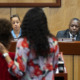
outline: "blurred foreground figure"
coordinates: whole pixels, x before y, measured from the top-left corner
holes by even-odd
[[[11,29],[12,25],[11,24],[8,20],[4,19],[0,19],[0,42],[5,46],[7,50],[9,49],[11,40],[12,40]],[[2,55],[2,53],[0,53],[0,80],[17,80],[17,78],[12,76],[8,71],[8,65],[6,61]],[[9,52],[8,53],[8,54],[13,61],[14,59],[15,53]],[[1,47],[0,49],[1,51]]]

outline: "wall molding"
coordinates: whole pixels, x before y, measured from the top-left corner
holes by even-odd
[[[0,7],[61,7],[61,0],[56,0],[56,3],[0,3]]]

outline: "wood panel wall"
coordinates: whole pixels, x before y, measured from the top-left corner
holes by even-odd
[[[80,55],[76,55],[75,57],[74,55],[74,80],[80,80]]]
[[[68,76],[68,80],[77,80],[75,79],[74,78],[74,74],[72,73],[74,73],[73,60],[73,56],[71,55],[64,55],[64,58],[65,66],[67,70]]]
[[[48,21],[49,30],[50,30],[52,34],[56,35],[59,30],[63,30],[68,28],[68,25],[71,19],[75,17],[80,19],[80,0],[62,0],[61,3],[61,8],[51,8],[47,7],[43,8],[43,9],[46,14]],[[79,64],[80,57],[76,56],[75,56],[74,60],[75,64],[73,62],[73,56],[71,55],[64,55],[64,58],[67,69],[68,75],[68,80],[80,80],[80,75],[79,77],[80,69],[79,71],[80,63]],[[21,8],[0,8],[0,18],[5,18],[9,19],[11,15],[16,14],[18,14],[20,17],[22,22],[22,20],[25,14],[30,8],[23,8],[19,7]],[[27,1],[36,2],[41,1],[39,0],[26,0]],[[54,1],[56,0],[40,0],[42,1],[47,2],[45,1],[50,2]],[[4,1],[8,2],[13,0],[0,0],[1,3],[1,1],[4,2],[2,1],[6,2]],[[73,76],[73,63],[74,65],[74,70],[75,72]],[[25,0],[24,0],[20,0],[24,2]],[[17,1],[19,0],[15,0],[13,1]]]
[[[46,14],[47,15],[49,28],[52,34],[56,35],[56,34],[59,30],[63,30],[69,27],[68,26],[68,25],[71,19],[75,17],[80,18],[80,8],[79,10],[80,4],[80,0],[62,0],[61,3],[61,8],[50,8],[48,7],[44,8],[44,10]],[[29,8],[3,8],[5,9],[1,8],[0,9],[0,19],[2,17],[6,17],[6,18],[10,17],[10,15],[18,13],[16,14],[20,14],[19,15],[21,18],[22,19],[24,15]],[[33,0],[34,2],[37,1],[36,2],[41,0]],[[1,0],[4,1],[9,1],[7,0]],[[48,1],[52,1],[52,0],[46,0]],[[56,1],[54,0],[53,0],[53,2]],[[30,1],[28,0],[27,0],[25,1]],[[11,10],[8,10],[9,9]]]

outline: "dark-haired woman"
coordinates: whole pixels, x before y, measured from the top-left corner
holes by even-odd
[[[22,34],[20,39],[18,40],[16,48],[16,54],[14,62],[9,56],[10,55],[6,55],[5,57],[5,58],[8,64],[10,72],[15,75],[20,79],[18,80],[54,80],[54,74],[56,70],[57,66],[58,57],[59,49],[57,41],[55,37],[50,33],[48,29],[47,20],[45,14],[41,8],[33,8],[29,10],[24,17],[21,27],[22,29]],[[0,44],[1,50],[0,50],[2,53],[2,55],[4,55],[9,52],[8,51],[0,42]]]
[[[12,40],[11,30],[12,26],[10,22],[11,21],[9,21],[6,19],[0,19],[0,42],[4,45],[7,50],[9,49],[11,40]],[[17,80],[17,78],[12,76],[8,71],[8,66],[7,62],[6,62],[4,57],[3,57],[1,52],[0,53],[0,80]],[[9,55],[12,60],[14,60],[15,53],[9,52],[4,54],[6,55],[4,56],[8,55]],[[1,50],[1,46],[0,49]]]

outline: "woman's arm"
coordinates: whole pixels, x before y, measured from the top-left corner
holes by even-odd
[[[8,54],[8,50],[6,48],[1,42],[0,44],[0,52],[3,54],[1,55],[5,55],[5,57],[5,59],[7,62],[8,63],[12,60]],[[6,56],[5,54],[7,54]]]
[[[17,42],[16,51],[15,58],[13,62],[12,60],[9,56],[8,54],[5,58],[6,62],[7,61],[10,73],[14,74],[15,75],[19,78],[23,76],[26,70],[27,62],[28,56],[27,56],[29,51],[27,41],[23,39],[21,39]],[[0,43],[0,52],[3,54],[8,53],[8,51],[4,46],[4,45]]]

